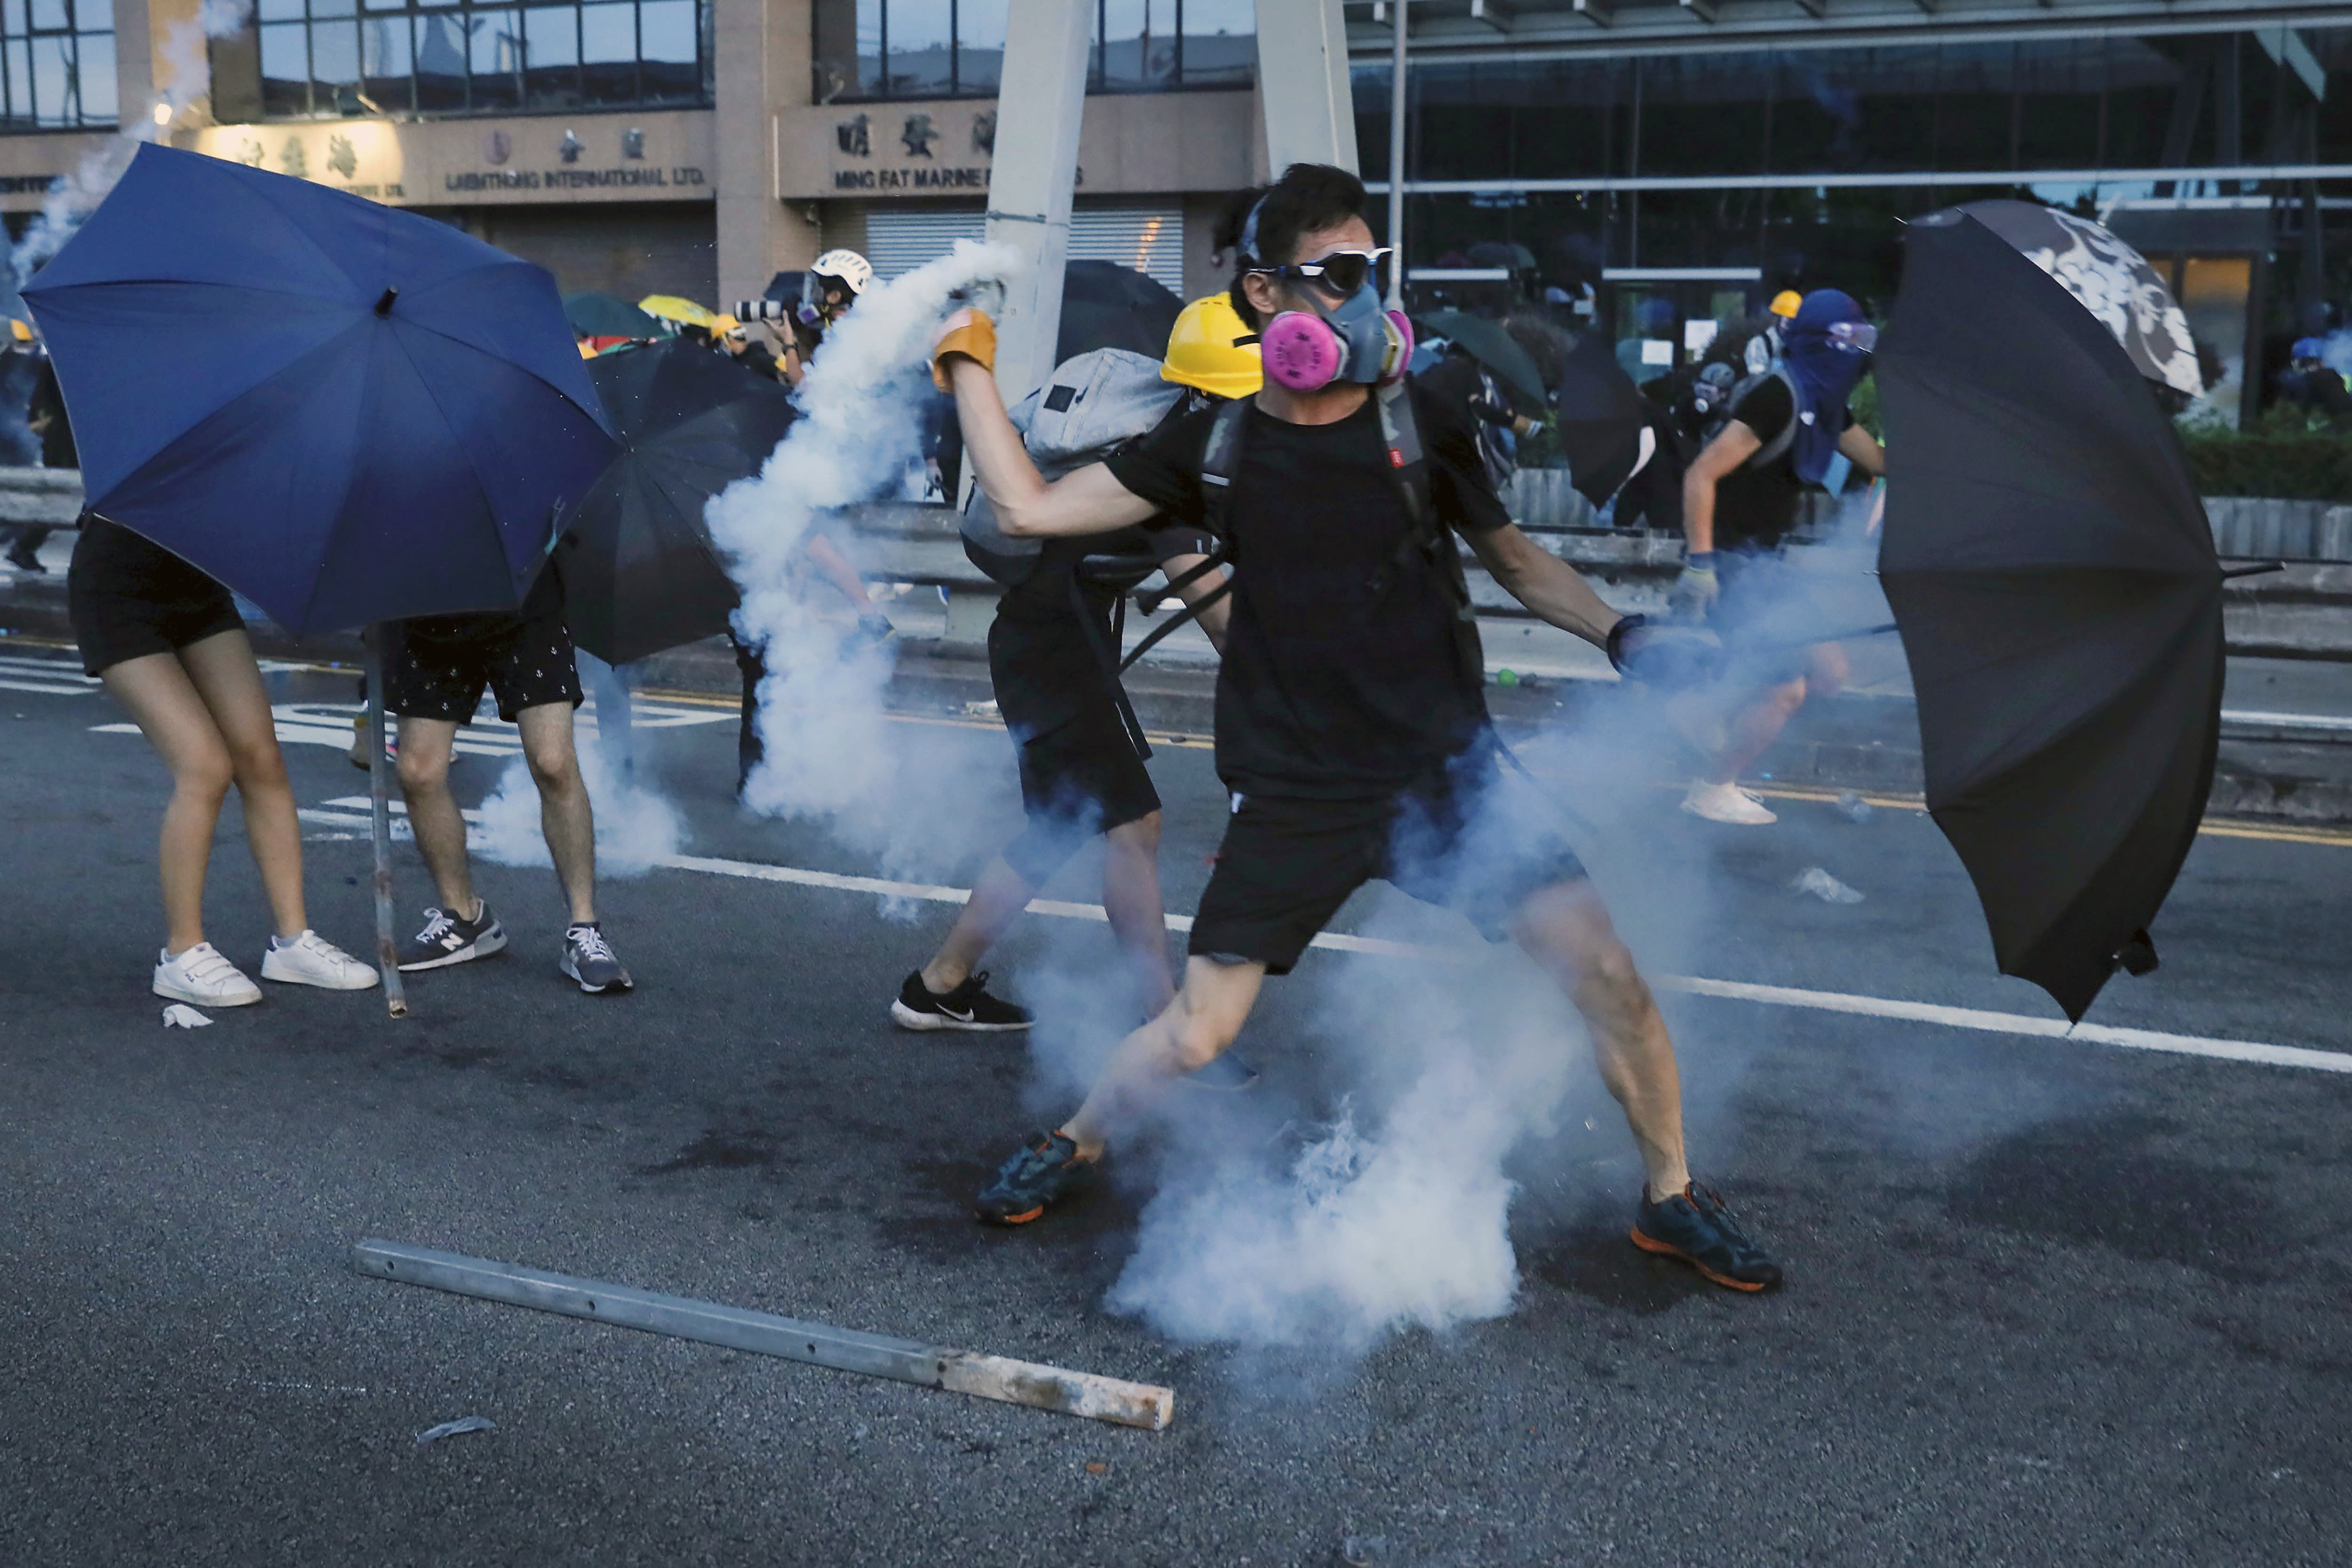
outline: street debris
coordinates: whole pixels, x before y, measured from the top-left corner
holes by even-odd
[[[1840,792],[1833,805],[1836,812],[1849,822],[1859,825],[1869,821],[1874,814],[1874,808],[1856,792],[1850,790]]]
[[[1826,902],[1836,905],[1854,905],[1865,900],[1863,893],[1840,880],[1822,868],[1812,866],[1801,872],[1790,884],[1792,890],[1801,895],[1816,897]]]
[[[210,1026],[215,1022],[208,1016],[187,1005],[175,1003],[163,1007],[162,1015],[163,1026],[193,1029]]]
[[[415,1439],[416,1446],[425,1446],[442,1439],[467,1434],[495,1432],[498,1428],[493,1421],[479,1415],[468,1415],[435,1426],[418,1434]]]
[[[1345,1537],[1341,1545],[1340,1557],[1349,1568],[1374,1568],[1390,1561],[1385,1536],[1376,1535]]]

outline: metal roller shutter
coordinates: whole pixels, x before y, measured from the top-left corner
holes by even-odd
[[[1080,208],[1073,214],[1069,258],[1110,260],[1143,272],[1180,296],[1182,290],[1182,215],[1174,207]],[[957,238],[982,239],[984,233],[984,214],[981,209],[917,210],[881,208],[867,211],[866,253],[879,278],[890,279],[947,252]]]

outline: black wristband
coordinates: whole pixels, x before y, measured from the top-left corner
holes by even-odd
[[[1627,633],[1646,624],[1648,617],[1640,614],[1630,614],[1622,616],[1612,627],[1605,637],[1604,650],[1613,670],[1622,674],[1624,668],[1622,656],[1623,638]]]

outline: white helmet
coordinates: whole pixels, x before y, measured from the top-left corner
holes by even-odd
[[[858,252],[838,247],[821,255],[808,269],[804,282],[803,299],[814,305],[822,301],[824,279],[832,279],[845,287],[853,300],[864,293],[873,281],[873,269],[869,261]]]

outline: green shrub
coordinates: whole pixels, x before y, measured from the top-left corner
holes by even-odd
[[[2246,430],[2183,425],[2180,431],[2191,477],[2198,493],[2205,496],[2252,497],[2352,502],[2352,437],[2311,429],[2292,411],[2273,410]]]

